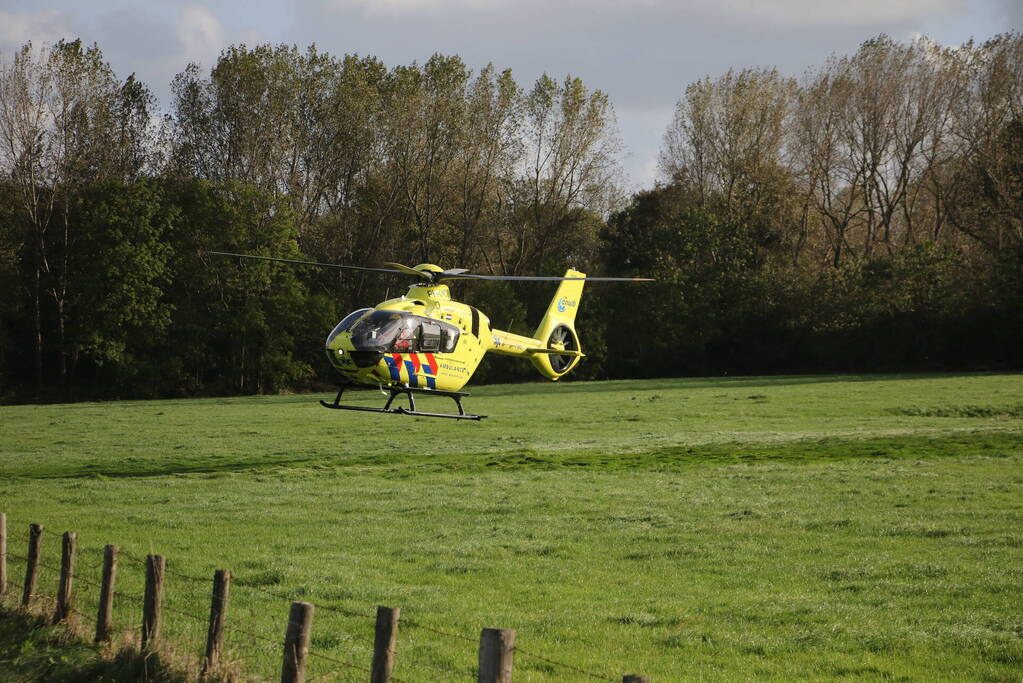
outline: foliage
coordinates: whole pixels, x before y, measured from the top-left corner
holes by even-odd
[[[603,292],[602,302],[617,313],[606,331],[608,354],[614,364],[625,364],[625,374],[642,376],[733,373],[754,370],[757,354],[748,347],[757,345],[756,332],[770,324],[769,282],[757,264],[757,239],[746,226],[694,209],[678,209],[671,191],[655,191],[638,196],[631,207],[611,219],[606,236],[608,246],[605,258],[610,273],[625,275],[646,274],[658,281],[637,291],[612,290]],[[743,357],[750,359],[747,367],[729,366]],[[746,350],[734,349],[737,344],[747,344]]]
[[[174,372],[167,380],[181,392],[247,393],[279,391],[310,375],[309,357],[296,355],[310,348],[320,349],[309,330],[329,326],[330,316],[321,297],[311,296],[295,269],[272,263],[256,262],[239,263],[203,255],[207,248],[289,258],[299,257],[293,212],[287,198],[273,198],[250,186],[233,183],[216,185],[195,179],[173,186],[174,202],[183,209],[170,240],[176,254],[167,292],[167,304],[175,304],[165,364]]]
[[[177,395],[199,393],[246,393],[283,390],[309,378],[323,329],[329,327],[335,313],[322,295],[311,295],[296,270],[268,264],[241,264],[202,257],[203,250],[216,248],[289,257],[299,256],[292,208],[286,199],[274,199],[251,187],[235,184],[212,185],[204,181],[164,182],[152,180],[129,185],[113,181],[85,188],[66,219],[75,232],[73,253],[68,256],[66,271],[70,276],[63,313],[66,347],[59,350],[70,359],[62,386],[67,394],[97,397]],[[8,313],[19,342],[26,342],[25,308]],[[12,379],[25,381],[29,378],[12,373]],[[7,358],[18,359],[14,350]]]
[[[163,299],[163,289],[168,285],[168,260],[172,252],[165,237],[174,219],[173,210],[166,206],[159,186],[149,182],[139,182],[128,186],[116,180],[87,188],[71,211],[76,234],[73,253],[69,257],[69,270],[74,273],[74,290],[69,293],[68,310],[69,353],[74,364],[87,363],[94,367],[81,373],[87,380],[101,383],[115,393],[137,385],[139,374],[152,375],[151,360],[158,357],[171,316],[171,309]]]

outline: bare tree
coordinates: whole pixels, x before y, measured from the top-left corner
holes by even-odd
[[[34,261],[30,296],[35,327],[34,361],[37,386],[41,385],[43,357],[42,298],[45,293],[54,305],[57,324],[57,362],[60,378],[66,375],[66,308],[73,274],[70,267],[74,238],[69,213],[75,194],[88,184],[106,178],[134,179],[148,166],[151,95],[132,77],[120,85],[97,46],[83,47],[80,41],[61,41],[50,48],[35,50],[30,42],[21,48],[11,62],[4,62],[0,70],[0,159],[17,187],[20,204],[27,217],[30,246]]]
[[[523,119],[522,154],[516,164],[515,179],[510,189],[504,230],[497,234],[497,256],[504,272],[513,274],[537,267],[549,249],[575,259],[586,259],[595,239],[592,217],[606,215],[619,199],[619,153],[621,148],[613,108],[607,95],[599,90],[589,91],[580,79],[569,76],[560,84],[543,74],[523,100]]]
[[[512,181],[514,162],[522,154],[521,131],[521,93],[509,69],[497,74],[491,64],[478,73],[466,94],[465,130],[455,172],[459,191],[456,229],[460,235],[458,263],[466,267],[477,267],[483,264],[492,271],[495,265],[488,254],[494,243],[488,237],[498,230],[501,219],[501,209]]]
[[[414,247],[414,257],[420,260],[454,258],[457,254],[445,253],[452,240],[442,233],[454,223],[450,213],[458,191],[451,175],[455,172],[465,135],[466,94],[470,73],[460,58],[438,55],[433,56],[421,69],[417,65],[395,68],[389,77],[385,102],[385,135],[390,181],[400,188],[413,230],[410,242]]]
[[[720,212],[732,220],[748,226],[764,244],[786,237],[792,225],[791,176],[785,165],[787,128],[793,107],[796,83],[781,76],[776,70],[745,69],[738,72],[730,71],[717,80],[703,79],[688,86],[676,109],[674,120],[665,133],[660,165],[663,176],[690,189],[703,207]]]
[[[955,227],[993,252],[1023,244],[1023,159],[1023,35],[1005,33],[971,50],[967,56],[971,79],[969,90],[954,109],[954,132],[961,144],[964,181],[970,186],[967,195],[951,209],[950,215]]]
[[[855,194],[850,188],[862,184],[862,172],[858,166],[848,163],[848,157],[841,141],[841,131],[844,102],[848,97],[847,83],[832,63],[819,73],[811,75],[800,91],[792,131],[792,148],[796,172],[809,192],[816,212],[820,215],[830,262],[837,267],[842,263],[844,255],[851,250],[850,232],[853,221],[860,213]]]
[[[51,120],[44,103],[52,97],[50,78],[45,66],[45,59],[37,56],[30,42],[21,48],[10,63],[4,62],[0,76],[0,137],[2,137],[4,170],[12,176],[21,204],[28,218],[30,236],[35,260],[29,294],[32,303],[34,327],[34,371],[37,390],[42,386],[43,347],[43,333],[41,315],[42,277],[47,250],[48,230],[56,196],[52,189],[54,171],[43,163],[46,136]]]
[[[838,267],[848,258],[872,258],[879,246],[888,254],[908,244],[939,237],[947,208],[958,187],[953,170],[958,149],[951,138],[953,105],[963,93],[963,71],[951,57],[951,52],[923,39],[904,46],[882,35],[864,44],[854,56],[830,60],[824,67],[807,75],[801,85],[790,132],[793,170],[809,192],[815,212],[819,215],[829,262]]]

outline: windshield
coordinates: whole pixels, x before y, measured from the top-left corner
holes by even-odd
[[[352,342],[356,349],[366,351],[390,352],[399,340],[412,339],[412,316],[408,313],[397,311],[381,311],[377,310],[360,319],[352,329]]]
[[[364,315],[374,309],[368,308],[362,308],[349,314],[342,319],[329,335],[325,343],[329,345],[338,334],[348,330]]]
[[[459,329],[451,324],[401,311],[376,310],[363,316],[351,327],[352,343],[356,350],[383,353],[448,353],[454,351],[459,337]]]

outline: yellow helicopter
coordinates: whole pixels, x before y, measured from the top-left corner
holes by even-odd
[[[319,401],[326,408],[445,418],[479,420],[487,416],[466,413],[460,400],[469,394],[461,391],[488,352],[527,358],[545,378],[557,380],[572,370],[583,356],[574,323],[585,281],[637,282],[651,280],[647,278],[588,277],[583,273],[569,268],[562,277],[481,275],[469,273],[466,269],[443,269],[431,263],[412,267],[388,262],[381,268],[342,265],[208,250],[216,255],[339,269],[401,274],[416,278],[405,295],[348,313],[334,328],[325,341],[326,354],[332,366],[345,378],[333,402]],[[448,280],[561,281],[559,288],[531,338],[492,328],[488,317],[474,307],[451,299]],[[390,393],[383,408],[341,404],[344,391],[357,388],[380,388]],[[423,412],[416,409],[415,394],[448,397],[454,400],[458,413]],[[397,397],[407,396],[408,408],[392,405]]]

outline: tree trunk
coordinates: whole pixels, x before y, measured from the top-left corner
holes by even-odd
[[[41,315],[41,272],[38,263],[34,273],[33,304],[33,313],[35,332],[34,347],[34,369],[35,383],[37,398],[41,395],[43,384],[43,366],[42,362],[43,354],[43,339]]]

